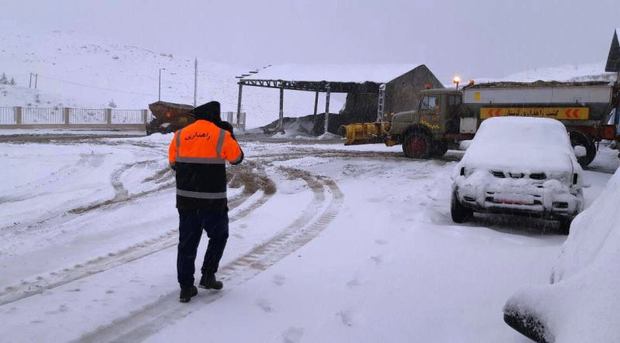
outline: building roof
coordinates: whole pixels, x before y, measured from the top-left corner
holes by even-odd
[[[341,64],[308,65],[296,64],[286,64],[282,65],[272,66],[262,69],[258,69],[258,73],[254,74],[245,78],[247,80],[279,80],[312,81],[350,82],[361,83],[368,81],[380,83],[385,83],[419,66],[418,64],[355,64],[349,65]]]
[[[620,32],[620,28],[615,30],[610,49],[605,69],[606,72],[620,72],[620,45],[619,40]]]

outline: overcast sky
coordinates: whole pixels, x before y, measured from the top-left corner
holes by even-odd
[[[323,0],[224,0],[220,1],[198,0],[177,1],[161,0],[0,0],[0,19],[9,18],[18,23],[14,30],[70,30],[120,43],[132,44],[161,51],[225,62],[232,62],[258,66],[288,62],[301,63],[425,63],[443,80],[455,73],[480,77],[499,77],[515,72],[541,67],[598,62],[606,58],[614,28],[620,27],[620,0]]]

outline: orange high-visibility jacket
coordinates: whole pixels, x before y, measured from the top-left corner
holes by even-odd
[[[206,120],[198,120],[190,125],[177,131],[169,146],[169,163],[176,171],[177,195],[177,207],[181,209],[208,209],[216,211],[222,211],[227,210],[226,179],[225,161],[238,165],[243,159],[243,153],[236,140],[232,138],[231,133]]]

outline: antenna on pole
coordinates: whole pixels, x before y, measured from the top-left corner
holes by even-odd
[[[194,89],[194,99],[193,104],[195,108],[197,104],[197,84],[198,66],[198,62],[196,57],[195,59],[195,70]]]

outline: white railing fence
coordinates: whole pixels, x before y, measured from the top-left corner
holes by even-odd
[[[51,127],[85,128],[140,129],[145,128],[145,125],[153,119],[152,113],[148,110],[118,109],[93,109],[58,107],[47,108],[33,107],[0,107],[0,128],[53,128]],[[236,112],[221,112],[222,119],[227,121],[237,128],[245,129],[246,123],[246,112],[241,112],[238,116]]]
[[[50,108],[30,107],[0,107],[0,127],[5,128],[51,127],[75,127],[122,128],[124,127],[134,129],[139,128],[143,128],[146,123],[152,119],[152,114],[147,110],[115,109],[92,109],[57,107]]]

